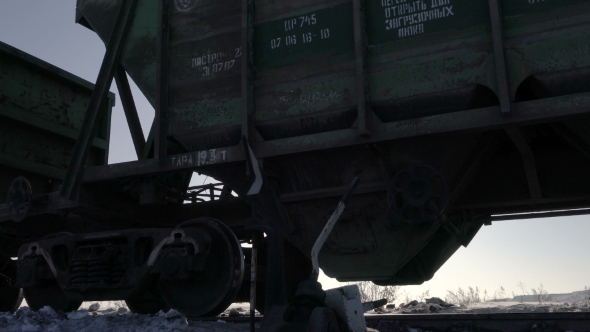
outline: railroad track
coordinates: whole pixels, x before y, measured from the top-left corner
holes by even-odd
[[[536,332],[555,331],[590,331],[590,313],[586,312],[578,313],[504,313],[482,314],[421,314],[366,316],[367,326],[377,329],[381,332],[408,331],[407,326],[425,331],[471,331],[475,332],[492,331]]]
[[[590,332],[590,312],[568,312],[564,313],[501,313],[479,314],[407,314],[385,315],[373,315],[365,316],[367,327],[376,329],[380,332],[409,332],[414,331],[451,332],[502,332],[506,331],[515,332],[560,332],[565,331]],[[217,320],[221,319],[230,322],[245,324],[249,322],[249,317],[215,317],[211,318],[198,319],[205,321]],[[259,323],[263,317],[259,316],[254,319]]]

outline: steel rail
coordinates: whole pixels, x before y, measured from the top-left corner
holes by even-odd
[[[578,331],[583,332],[590,331],[590,312],[566,312],[562,313],[500,313],[478,314],[409,314],[365,316],[368,327],[376,328],[381,332],[399,331],[406,326],[413,328],[435,332],[450,331],[509,331],[513,332],[548,331]]]
[[[399,314],[365,315],[367,327],[376,328],[379,332],[408,331],[407,327],[435,332],[444,331],[520,331],[524,332],[537,331],[563,331],[590,332],[590,312],[572,312],[546,313],[534,312],[530,313],[488,313],[466,314],[459,313],[455,314]],[[241,324],[246,324],[250,322],[250,316],[239,316],[235,317],[201,317],[190,321],[216,321],[221,320],[232,323]],[[257,315],[254,320],[260,323],[265,317]]]

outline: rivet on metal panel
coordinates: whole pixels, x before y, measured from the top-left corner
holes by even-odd
[[[511,113],[510,95],[508,82],[508,78],[502,31],[502,19],[498,0],[489,0],[490,13],[494,53],[499,93],[499,97],[502,113],[507,114]]]

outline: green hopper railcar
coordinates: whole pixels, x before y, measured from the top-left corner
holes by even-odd
[[[216,314],[230,300],[248,295],[242,276],[227,279],[206,292],[187,282],[208,285],[197,277],[199,269],[181,260],[188,254],[174,254],[171,248],[185,237],[177,229],[198,229],[195,243],[212,244],[206,234],[229,238],[225,254],[239,255],[239,242],[251,242],[257,230],[269,233],[266,284],[266,308],[286,301],[277,289],[285,282],[287,295],[308,271],[307,258],[329,215],[356,176],[361,181],[319,257],[323,272],[342,281],[371,280],[380,285],[420,284],[432,278],[440,266],[461,246],[467,246],[481,227],[495,220],[589,213],[590,204],[588,168],[590,164],[590,0],[306,0],[302,1],[264,0],[77,0],[77,22],[96,32],[108,47],[95,91],[96,97],[86,113],[87,125],[80,135],[64,183],[53,206],[115,229],[130,229],[148,234],[143,241],[128,231],[111,234],[122,241],[117,248],[138,262],[132,289],[123,296],[117,285],[72,284],[72,267],[53,272],[67,298],[96,298],[108,288],[112,297],[163,296],[151,309],[161,309],[164,302],[190,315]],[[84,167],[91,133],[101,112],[97,106],[113,78],[117,80],[139,161],[105,166]],[[144,140],[126,78],[127,72],[157,111],[148,141]],[[194,171],[220,180],[220,184],[189,189],[188,180]],[[94,234],[45,243],[43,249],[88,242]],[[196,306],[194,300],[219,299],[215,307]],[[146,227],[167,227],[168,241]],[[154,260],[142,260],[138,251],[152,253]],[[143,289],[133,286],[148,277],[152,278]],[[165,265],[168,256],[185,263]],[[166,276],[164,265],[180,271]],[[235,271],[241,257],[225,271]],[[31,252],[31,246],[23,246],[20,253]]]

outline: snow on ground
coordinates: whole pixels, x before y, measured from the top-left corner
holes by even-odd
[[[391,310],[385,310],[381,312],[374,312],[370,314],[408,314],[417,313],[462,314],[516,313],[549,312],[590,312],[590,307],[587,302],[577,303],[547,302],[540,303],[528,302],[523,303],[511,301],[505,302],[489,302],[470,304],[469,306],[461,308],[456,306],[448,308],[442,307],[436,304],[419,303],[416,305],[403,308],[398,308]]]
[[[472,303],[467,305],[453,305],[445,302],[438,298],[427,299],[426,302],[421,302],[413,301],[407,304],[402,304],[395,308],[386,308],[391,305],[373,310],[367,314],[424,314],[428,313],[451,314],[482,314],[501,313],[566,312],[590,312],[590,298],[585,290],[583,295],[577,294],[581,292],[576,292],[569,294],[557,294],[552,297],[552,301],[517,301],[514,299],[509,299],[498,301],[492,301],[476,303]],[[571,302],[561,301],[555,301],[557,297]]]
[[[27,306],[21,306],[15,314],[5,313],[0,313],[0,331],[11,332],[23,331],[38,332],[131,332],[137,331],[156,332],[164,331],[193,332],[220,332],[249,331],[249,324],[236,324],[224,321],[222,316],[215,322],[197,322],[189,321],[174,309],[166,313],[160,312],[154,315],[131,314],[123,301],[107,301],[96,304],[91,302],[84,302],[79,310],[68,313],[57,312],[49,307],[45,307],[36,312],[31,311]],[[240,305],[232,305],[232,309],[242,308],[240,312],[247,313]]]
[[[217,321],[205,322],[197,322],[189,321],[182,315],[173,309],[167,313],[161,312],[155,315],[140,315],[130,313],[124,301],[84,302],[79,310],[68,313],[56,312],[47,306],[36,312],[31,311],[23,300],[23,305],[15,314],[5,313],[0,313],[0,331],[13,332],[19,331],[44,332],[112,332],[141,331],[154,332],[159,331],[202,332],[249,331],[249,324],[236,324],[224,321],[225,317],[235,315],[246,316],[250,313],[248,304],[233,304]],[[457,313],[515,313],[538,312],[590,312],[590,301],[587,296],[581,302],[575,291],[575,296],[567,296],[563,294],[552,297],[554,301],[541,303],[537,302],[504,301],[477,303],[461,307],[457,306],[445,307],[437,304],[416,302],[402,308],[389,309],[385,308],[367,314],[403,314],[438,313],[442,314]],[[572,301],[568,302],[555,301],[556,298]]]

